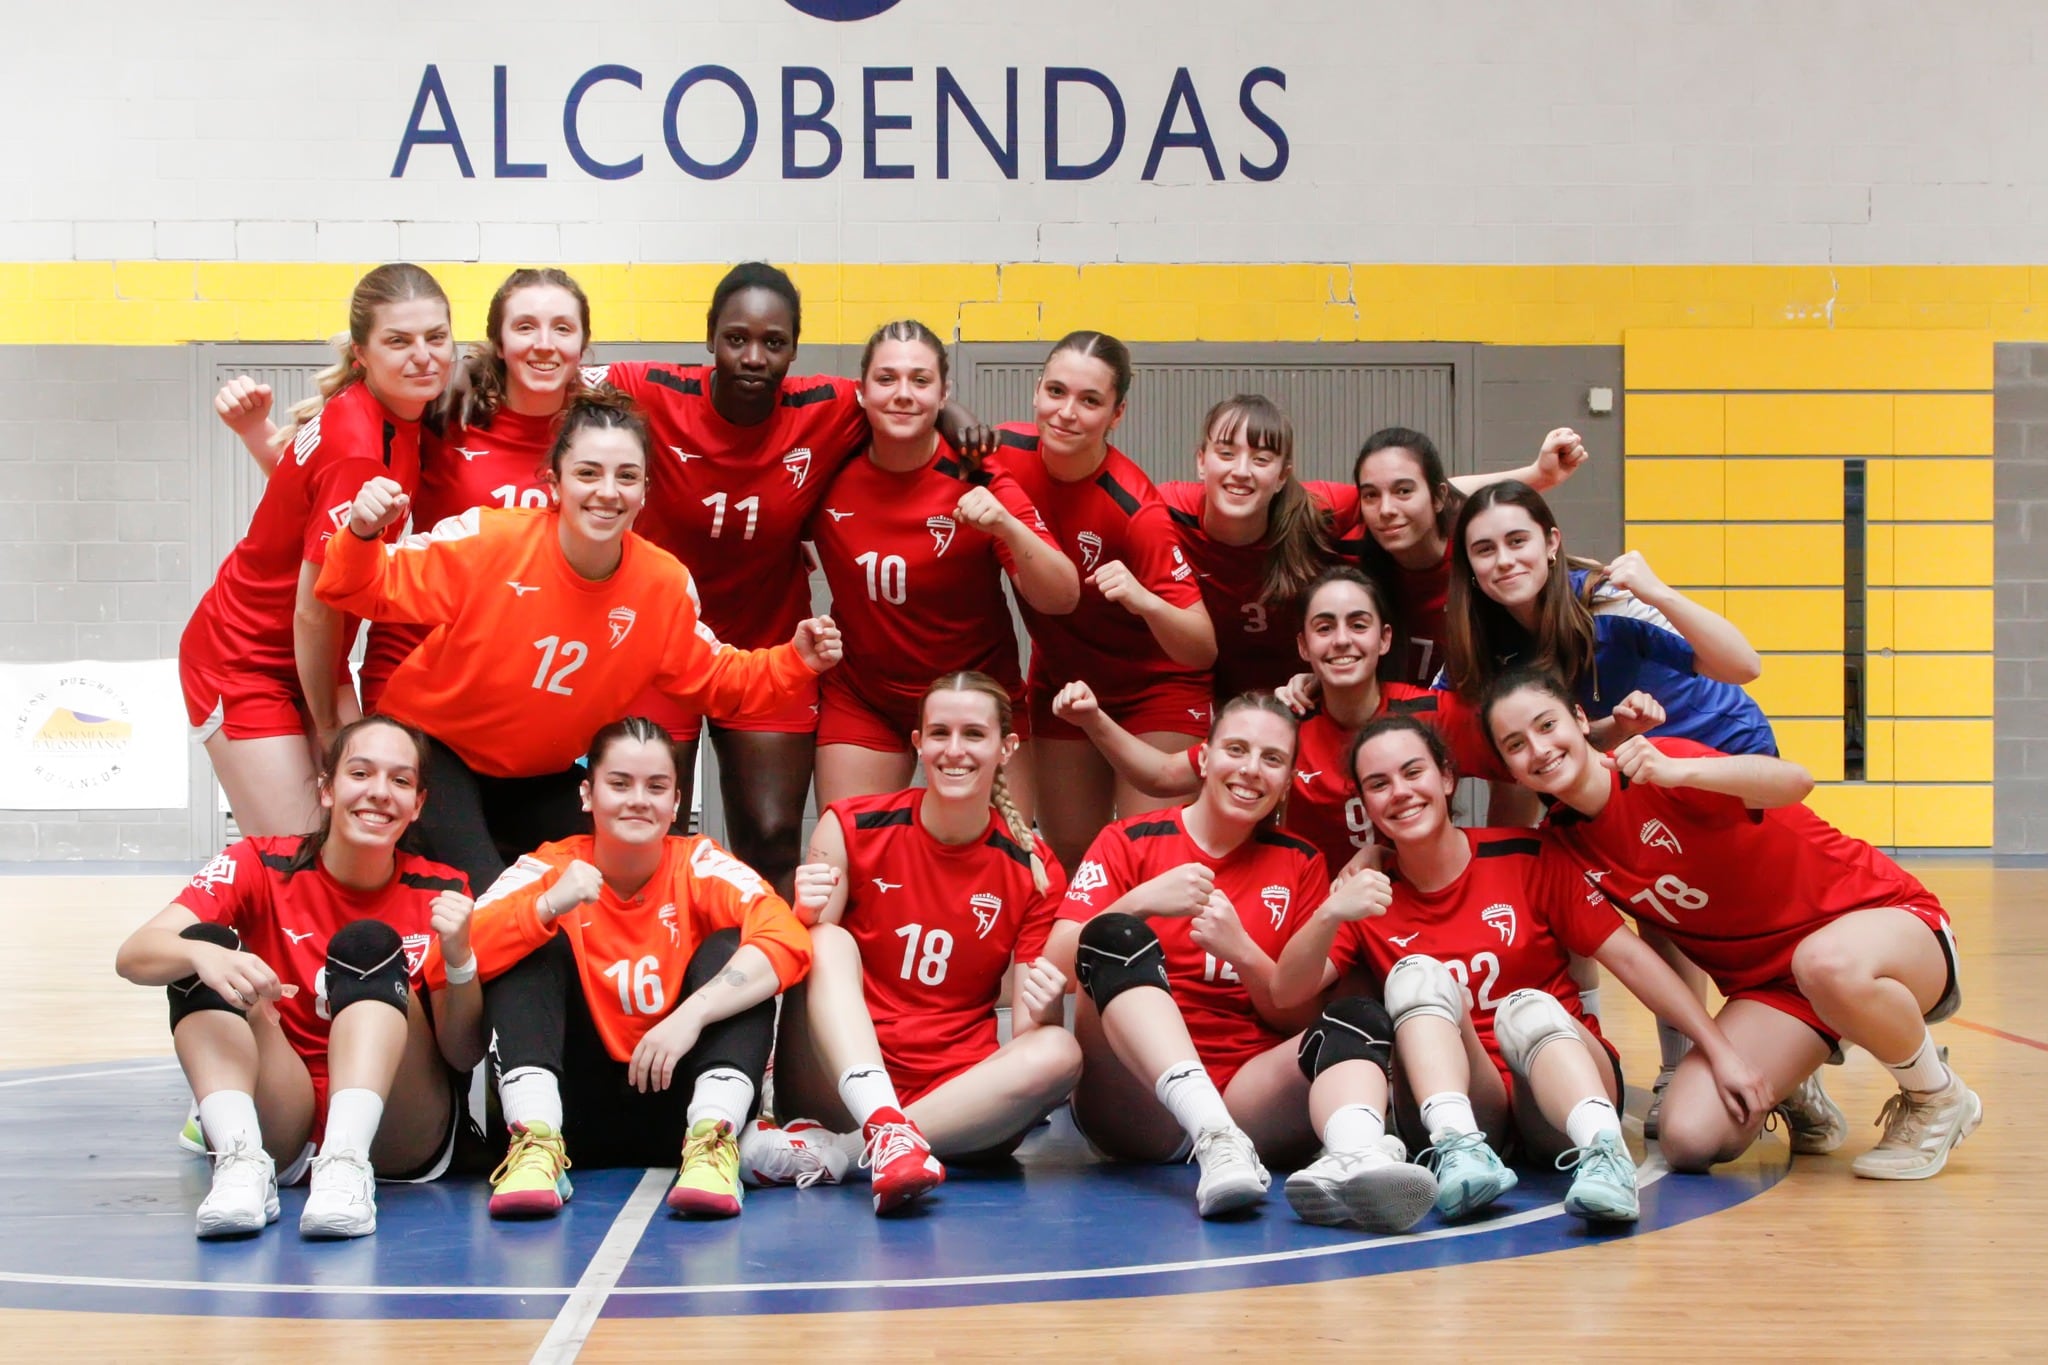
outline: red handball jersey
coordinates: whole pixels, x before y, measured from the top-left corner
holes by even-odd
[[[1435,680],[1445,665],[1446,636],[1445,621],[1451,565],[1448,547],[1440,563],[1419,571],[1402,568],[1370,542],[1370,531],[1354,519],[1350,530],[1340,536],[1336,551],[1385,584],[1392,596],[1397,653],[1390,666],[1395,679],[1423,687]]]
[[[841,630],[846,654],[839,679],[869,708],[884,715],[915,713],[933,678],[958,669],[976,669],[993,677],[1015,696],[1022,690],[1016,640],[1001,580],[1016,569],[1009,548],[993,535],[957,523],[952,512],[970,487],[986,486],[1002,505],[1057,552],[1058,546],[1030,500],[1005,473],[970,468],[942,439],[930,463],[913,473],[892,473],[861,457],[846,464],[828,484],[810,533],[832,594],[831,614]]]
[[[1185,556],[1195,569],[1201,595],[1216,630],[1219,654],[1213,671],[1216,698],[1225,699],[1247,691],[1272,692],[1304,668],[1297,649],[1304,608],[1299,598],[1270,604],[1262,601],[1271,551],[1264,544],[1228,545],[1211,538],[1202,526],[1203,484],[1177,480],[1159,486],[1158,492],[1167,506]],[[1331,500],[1341,504],[1347,494],[1354,522],[1358,493],[1347,484],[1306,483],[1310,496],[1330,512],[1333,534],[1340,518]]]
[[[282,983],[298,987],[296,995],[275,1002],[285,1035],[318,1083],[324,1086],[329,1020],[326,999],[318,994],[331,937],[351,921],[374,918],[391,925],[401,936],[410,983],[416,991],[426,982],[430,958],[438,972],[440,951],[431,920],[430,902],[443,890],[468,895],[467,883],[459,871],[404,852],[396,853],[396,873],[391,882],[373,891],[354,891],[337,882],[316,858],[311,866],[288,877],[284,872],[304,835],[244,838],[217,855],[174,898],[202,921],[227,925],[239,935],[244,950],[265,961]]]
[[[1791,954],[1801,939],[1840,915],[1867,908],[1903,907],[1938,929],[1948,924],[1946,913],[1927,888],[1876,849],[1837,830],[1801,804],[1757,812],[1730,795],[1628,782],[1616,772],[1608,805],[1591,818],[1561,804],[1553,807],[1542,833],[1565,860],[1553,863],[1554,930],[1570,950],[1588,956],[1621,924],[1620,911],[1659,929],[1697,963],[1726,995],[1791,978]],[[1649,742],[1674,758],[1721,757],[1716,750],[1682,739],[1652,738]]]
[[[1035,425],[1007,424],[999,428],[1001,446],[990,467],[1011,477],[1040,512],[1061,549],[1077,565],[1082,582],[1079,606],[1069,615],[1047,616],[1019,601],[1033,645],[1030,676],[1033,692],[1052,692],[1072,680],[1087,680],[1107,709],[1159,682],[1183,682],[1202,675],[1169,659],[1143,619],[1106,599],[1088,578],[1102,564],[1120,560],[1145,587],[1175,607],[1184,609],[1202,601],[1195,571],[1182,552],[1167,509],[1145,473],[1113,446],[1094,477],[1070,483],[1052,479],[1041,457]],[[1195,725],[1207,727],[1205,707]]]
[[[1598,1033],[1597,1022],[1585,1014],[1564,947],[1552,931],[1537,869],[1543,842],[1530,830],[1464,829],[1473,858],[1459,878],[1435,892],[1422,892],[1393,870],[1393,900],[1385,915],[1342,925],[1331,947],[1330,962],[1340,973],[1362,963],[1382,984],[1396,960],[1415,953],[1439,959],[1470,992],[1475,1031],[1505,1080],[1508,1074],[1493,1032],[1495,1009],[1515,989],[1538,989],[1556,997],[1571,1016]]]
[[[271,673],[297,680],[292,623],[302,563],[324,564],[328,539],[345,524],[357,493],[372,477],[390,477],[410,494],[420,482],[420,425],[391,415],[360,382],[344,387],[296,431],[291,448],[280,457],[244,536],[224,560],[186,630],[180,647],[215,665]],[[385,540],[397,540],[403,524],[388,530]]]
[[[1049,881],[1045,893],[1034,888],[1029,852],[1013,839],[993,809],[985,836],[967,845],[943,845],[919,823],[923,788],[859,797],[833,803],[847,850],[849,897],[842,924],[860,946],[866,998],[887,1065],[902,1093],[945,1078],[982,1060],[998,1048],[995,1006],[1011,963],[1030,961],[1041,955],[1067,885],[1061,869],[1042,839],[1035,844]]]
[[[611,386],[631,396],[642,409],[651,431],[648,504],[635,528],[687,565],[698,583],[704,620],[723,640],[747,649],[786,642],[809,610],[808,565],[800,543],[834,474],[869,438],[855,382],[830,376],[785,377],[771,418],[752,427],[734,426],[717,413],[710,399],[711,367],[632,362],[585,369],[586,382]]]
[[[475,507],[542,508],[552,506],[551,490],[543,477],[559,414],[536,418],[501,407],[485,425],[450,427],[445,433],[423,428],[420,482],[414,495],[411,515],[414,531],[424,532]],[[374,713],[389,675],[427,637],[430,627],[398,622],[375,622],[371,627],[359,679],[364,711]]]
[[[1183,807],[1143,814],[1110,824],[1095,838],[1069,885],[1059,918],[1085,923],[1141,883],[1189,861],[1212,868],[1217,886],[1232,902],[1246,931],[1261,950],[1276,960],[1288,939],[1329,894],[1329,878],[1322,856],[1309,844],[1289,834],[1263,828],[1223,859],[1212,857],[1187,834]],[[1233,966],[1206,953],[1191,939],[1192,918],[1156,916],[1145,919],[1160,938],[1174,995],[1200,1057],[1220,1088],[1250,1059],[1284,1038],[1259,1017]]]

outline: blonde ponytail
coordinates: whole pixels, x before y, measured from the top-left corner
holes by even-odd
[[[997,769],[990,800],[1014,841],[1025,850],[1029,858],[1034,887],[1040,894],[1048,890],[1049,880],[1042,861],[1037,854],[1035,832],[1031,823],[1023,815],[1009,791],[1006,775],[1003,770]]]

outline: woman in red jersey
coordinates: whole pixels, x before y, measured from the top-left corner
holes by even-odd
[[[570,1194],[565,1128],[576,1130],[577,1162],[587,1168],[681,1162],[666,1204],[685,1216],[730,1217],[741,1212],[737,1137],[753,1109],[768,1060],[778,992],[804,977],[811,957],[807,929],[759,875],[702,835],[670,835],[681,799],[674,745],[657,721],[633,716],[602,727],[590,742],[582,799],[595,831],[544,845],[519,859],[479,900],[473,934],[493,1036],[498,1088],[512,1144],[493,1178],[492,1216],[551,1217]]]
[[[1206,732],[1211,709],[1207,671],[1216,658],[1216,641],[1195,575],[1178,544],[1167,510],[1143,471],[1107,441],[1125,412],[1132,370],[1124,344],[1099,332],[1074,332],[1053,347],[1034,392],[1034,423],[999,427],[1000,447],[990,466],[1013,478],[1039,511],[1083,581],[1079,604],[1072,613],[1052,617],[1020,603],[1032,644],[1028,694],[1035,774],[1043,788],[1061,793],[1041,814],[1041,826],[1063,866],[1074,861],[1111,816],[1155,808],[1157,802],[1124,785],[1078,730],[1053,716],[1052,702],[1062,687],[1075,680],[1089,682],[1107,712],[1154,747],[1177,752]]]
[[[1506,781],[1507,775],[1484,737],[1475,709],[1450,692],[1378,681],[1379,666],[1393,639],[1381,585],[1351,566],[1340,565],[1321,572],[1301,597],[1302,622],[1297,647],[1317,683],[1317,705],[1300,722],[1297,764],[1281,821],[1290,832],[1316,846],[1330,868],[1341,869],[1373,842],[1373,832],[1346,762],[1355,736],[1368,722],[1385,715],[1409,715],[1437,730],[1456,755],[1460,773]],[[1180,754],[1165,753],[1141,741],[1103,714],[1086,683],[1072,683],[1056,699],[1054,712],[1086,733],[1127,783],[1152,796],[1184,799],[1201,788],[1199,744]]]
[[[870,1169],[878,1214],[914,1199],[944,1180],[941,1161],[1006,1158],[1035,1123],[1066,1097],[1080,1071],[1080,1049],[1061,1024],[1067,978],[1042,955],[1065,887],[1064,874],[1007,791],[1007,767],[1018,749],[1008,688],[986,674],[958,671],[929,684],[913,740],[929,778],[928,787],[840,800],[822,814],[797,882],[797,912],[813,922],[814,969],[800,991],[803,1009],[785,1017],[777,1068],[777,1094],[785,1113],[814,1116],[781,1130],[758,1126],[742,1143],[742,1157],[761,1184],[839,1177],[850,1144]],[[1011,986],[1012,1039],[999,1043],[995,1008],[1006,978]],[[834,1159],[830,1129],[859,1135]]]
[[[816,793],[821,808],[845,797],[900,790],[911,780],[917,757],[905,738],[919,728],[920,707],[932,676],[965,668],[992,675],[1020,702],[1024,694],[1015,633],[1002,584],[1005,574],[1034,609],[1053,616],[1071,611],[1079,598],[1079,576],[1014,481],[958,454],[935,427],[948,387],[946,350],[939,338],[920,322],[899,320],[875,332],[862,356],[859,397],[873,432],[864,456],[850,461],[830,481],[810,533],[832,595],[831,614],[842,630],[846,662],[820,682]],[[1011,786],[1028,818],[1033,808],[1027,767],[1021,753],[1010,764]]]
[[[1168,1161],[1192,1154],[1203,1168],[1196,1201],[1203,1217],[1251,1205],[1263,1197],[1269,1179],[1260,1158],[1288,1161],[1313,1149],[1306,1107],[1307,1089],[1290,1036],[1314,1016],[1314,1009],[1282,1011],[1269,991],[1274,958],[1330,888],[1323,860],[1312,846],[1272,826],[1296,756],[1293,713],[1270,696],[1245,694],[1224,704],[1202,755],[1203,787],[1192,803],[1121,820],[1102,831],[1073,875],[1046,956],[1081,985],[1076,1029],[1085,1057],[1073,1104],[1074,1120],[1097,1148],[1125,1160]]]
[[[243,831],[254,834],[302,834],[317,822],[314,761],[341,725],[359,713],[347,669],[344,618],[313,593],[330,537],[346,520],[355,491],[370,477],[386,477],[410,493],[420,478],[420,416],[448,383],[454,357],[447,298],[432,276],[415,265],[382,265],[362,278],[351,297],[348,334],[336,342],[341,359],[318,377],[318,395],[299,405],[276,441],[291,452],[268,482],[247,532],[226,559],[181,636],[178,660],[187,709]]]
[[[715,715],[758,716],[784,704],[838,658],[838,635],[828,617],[802,620],[790,645],[739,651],[719,641],[697,618],[690,571],[631,531],[645,498],[646,432],[623,398],[581,397],[562,418],[548,461],[558,503],[550,509],[475,509],[389,551],[374,541],[381,528],[403,519],[408,500],[389,479],[364,484],[318,584],[323,599],[371,619],[435,624],[427,640],[394,671],[381,700],[385,710],[429,735],[428,779],[438,794],[421,823],[428,848],[487,886],[519,851],[587,828],[579,792],[585,773],[574,764],[587,736],[651,687]]]
[[[711,365],[617,364],[592,369],[588,377],[632,395],[645,414],[653,437],[644,536],[682,561],[698,581],[703,620],[722,639],[741,648],[761,648],[785,639],[810,609],[809,562],[801,543],[834,474],[866,444],[870,430],[853,381],[830,376],[792,376],[802,319],[800,294],[786,273],[763,262],[746,262],[731,269],[716,286],[706,316]],[[801,853],[801,829],[811,782],[819,700],[815,689],[806,689],[772,712],[714,719],[710,735],[719,760],[721,794],[733,850],[786,894]],[[678,741],[686,783],[694,775],[701,717],[658,695],[648,695],[632,709],[664,721]],[[964,411],[949,407],[938,426],[955,447],[985,444]]]
[[[1938,1174],[1952,1149],[1982,1121],[1982,1102],[1945,1063],[1927,1028],[1959,1007],[1960,991],[1949,916],[1929,890],[1877,850],[1834,829],[1802,804],[1813,780],[1798,766],[1765,754],[1726,755],[1688,740],[1635,736],[1600,758],[1585,743],[1586,717],[1556,678],[1520,669],[1495,679],[1481,706],[1490,733],[1516,778],[1556,802],[1544,832],[1577,874],[1551,927],[1576,952],[1618,933],[1623,913],[1655,927],[1704,970],[1728,999],[1717,1022],[1739,1052],[1764,1075],[1773,1102],[1792,1096],[1845,1040],[1861,1045],[1887,1067],[1901,1089],[1883,1109],[1883,1138],[1851,1166],[1857,1176],[1917,1180]],[[1680,1063],[1664,1098],[1659,1144],[1674,1169],[1698,1170],[1735,1157],[1754,1141],[1764,1114],[1735,1114],[1716,1100],[1713,1077],[1696,1050]]]
[[[375,1231],[374,1170],[408,1173],[390,1179],[430,1180],[446,1169],[460,1112],[456,1076],[475,1067],[485,1053],[482,1000],[469,941],[470,901],[459,873],[395,848],[424,799],[422,739],[392,720],[374,716],[347,724],[331,743],[319,781],[320,823],[310,835],[246,837],[215,857],[167,907],[127,939],[115,960],[118,973],[137,984],[168,987],[173,1037],[214,1162],[213,1187],[196,1212],[200,1238],[256,1233],[279,1216],[278,1185],[312,1174],[300,1231],[314,1237],[356,1237]],[[431,960],[437,978],[431,995],[422,994]]]
[[[1549,927],[1550,901],[1540,866],[1541,841],[1528,829],[1458,829],[1448,809],[1457,774],[1440,734],[1410,717],[1377,719],[1360,733],[1347,762],[1369,817],[1393,849],[1389,872],[1364,868],[1344,878],[1285,949],[1273,977],[1276,1000],[1295,1003],[1331,987],[1347,969],[1362,965],[1379,985],[1400,1079],[1407,1091],[1412,1130],[1427,1135],[1437,1179],[1434,1207],[1451,1219],[1485,1208],[1517,1182],[1495,1153],[1517,1148],[1575,1171],[1566,1211],[1592,1221],[1632,1221],[1637,1213],[1635,1174],[1620,1128],[1621,1075],[1617,1055],[1582,1004],[1566,951]],[[1328,1154],[1289,1180],[1298,1209],[1343,1207],[1347,1181],[1363,1169],[1362,1192],[1385,1181],[1399,1209],[1418,1215],[1412,1176],[1383,1174],[1399,1157],[1384,1136],[1389,1095],[1385,1070],[1349,1066],[1324,1070],[1310,1095]],[[1768,1107],[1761,1083],[1662,960],[1630,934],[1597,945],[1597,954],[1643,1001],[1700,1039],[1724,1098],[1740,1112]]]

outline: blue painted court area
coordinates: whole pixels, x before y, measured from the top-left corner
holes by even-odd
[[[1447,1227],[1432,1216],[1412,1235],[1388,1238],[1306,1225],[1295,1219],[1278,1186],[1258,1212],[1235,1221],[1203,1222],[1194,1214],[1195,1167],[1113,1167],[1096,1162],[1063,1117],[1028,1141],[1016,1164],[996,1172],[959,1171],[905,1216],[876,1220],[865,1185],[751,1191],[743,1217],[726,1223],[671,1220],[637,1170],[575,1171],[576,1197],[556,1221],[492,1224],[483,1181],[461,1177],[426,1186],[380,1186],[378,1234],[352,1243],[307,1243],[295,1231],[304,1190],[284,1190],[282,1220],[258,1238],[203,1244],[192,1235],[192,1214],[207,1187],[208,1166],[172,1143],[187,1094],[174,1066],[156,1061],[0,1075],[0,1307],[241,1316],[457,1318],[555,1317],[571,1305],[617,1317],[905,1308],[1194,1292],[1355,1277],[1555,1251],[1597,1238],[1638,1235],[1726,1209],[1772,1186],[1787,1170],[1785,1148],[1770,1141],[1754,1159],[1713,1177],[1667,1175],[1656,1162],[1644,1168],[1643,1219],[1634,1232],[1591,1233],[1559,1208],[1565,1177],[1531,1170],[1491,1217]]]

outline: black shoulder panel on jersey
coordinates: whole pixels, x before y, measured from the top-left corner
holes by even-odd
[[[1533,837],[1512,837],[1478,842],[1474,852],[1477,858],[1490,858],[1512,856],[1536,856],[1540,854],[1542,845],[1540,839]]]
[[[1254,832],[1254,841],[1262,845],[1287,848],[1306,855],[1314,856],[1319,854],[1319,850],[1311,843],[1278,829],[1262,828]]]
[[[1141,505],[1139,499],[1117,482],[1108,470],[1104,470],[1095,480],[1096,484],[1112,498],[1126,515],[1135,515]]]
[[[650,366],[645,373],[646,381],[688,396],[703,396],[703,387],[701,381],[694,377],[687,377],[661,366]]]
[[[1170,836],[1179,832],[1179,827],[1172,819],[1143,822],[1125,827],[1126,838],[1133,840],[1144,838]]]
[[[388,420],[382,422],[382,462],[386,469],[391,468],[393,455],[392,448],[396,433],[395,425]]]
[[[855,827],[859,830],[865,830],[911,824],[913,820],[913,813],[909,803],[897,807],[860,813],[855,816]]]
[[[442,877],[410,872],[401,874],[399,880],[402,885],[414,889],[432,891],[450,891],[465,895],[469,893],[466,881],[459,876],[453,877]]]
[[[1438,709],[1438,699],[1433,691],[1423,696],[1405,699],[1389,699],[1386,708],[1387,714],[1394,716],[1407,716],[1436,713]]]
[[[946,476],[973,486],[989,486],[993,480],[993,474],[985,469],[973,468],[951,457],[943,457],[934,465],[937,471]]]
[[[266,867],[276,871],[290,871],[293,860],[291,855],[263,852],[259,854],[261,863]]]
[[[1031,853],[999,829],[992,829],[986,841],[986,845],[997,850],[1014,861],[1028,869],[1031,862]]]
[[[780,406],[791,408],[799,408],[833,400],[838,392],[831,384],[822,384],[794,392],[784,391],[780,399]]]
[[[1039,436],[1035,433],[1029,433],[1001,430],[998,433],[998,447],[1016,449],[1035,453],[1039,447]]]
[[[1172,520],[1178,525],[1191,528],[1200,527],[1200,517],[1198,513],[1169,506],[1169,514]]]

